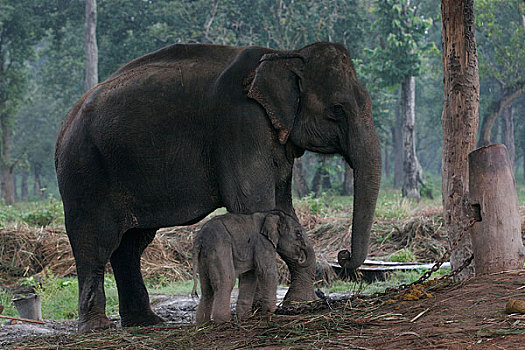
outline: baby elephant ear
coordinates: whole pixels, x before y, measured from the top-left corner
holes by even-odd
[[[266,237],[267,237],[274,247],[277,248],[279,238],[279,234],[278,229],[280,217],[274,214],[270,214],[266,216],[263,224],[260,233]]]
[[[300,98],[300,90],[301,82],[299,73],[303,65],[304,57],[297,54],[287,53],[273,53],[264,55],[260,60],[253,79],[249,88],[247,96],[257,101],[265,110],[273,126],[278,132],[278,137],[281,144],[285,144],[293,126],[296,114],[299,108]]]

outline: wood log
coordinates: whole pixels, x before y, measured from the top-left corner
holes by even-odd
[[[476,222],[471,229],[471,236],[473,247],[476,275],[480,275],[509,270],[523,269],[525,252],[521,236],[521,224],[518,209],[518,201],[514,177],[507,150],[501,143],[480,148],[469,154],[469,182],[470,202]]]

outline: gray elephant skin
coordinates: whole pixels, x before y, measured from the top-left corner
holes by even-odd
[[[202,227],[195,240],[193,258],[195,284],[196,280],[195,274],[198,269],[201,286],[201,298],[196,314],[196,321],[198,325],[213,319],[214,323],[222,323],[230,320],[230,296],[238,276],[239,278],[239,292],[236,308],[236,313],[239,320],[247,318],[251,313],[257,285],[260,287],[258,305],[263,316],[276,310],[276,292],[278,281],[278,271],[276,257],[276,252],[285,260],[309,269],[313,279],[315,272],[315,263],[314,252],[301,226],[294,217],[278,211],[262,213],[246,214],[228,214],[213,218]]]
[[[76,103],[63,122],[56,142],[55,163],[59,187],[64,206],[66,228],[76,263],[79,285],[79,331],[111,326],[105,314],[104,268],[109,258],[117,284],[122,326],[151,325],[162,321],[151,309],[140,269],[140,256],[160,227],[194,224],[221,206],[233,213],[250,213],[279,209],[293,216],[291,181],[294,158],[302,155],[305,150],[328,154],[339,153],[354,170],[355,186],[351,253],[341,256],[340,262],[350,270],[360,265],[366,257],[381,174],[381,149],[373,121],[370,96],[358,80],[347,50],[340,44],[316,43],[297,50],[281,51],[260,47],[232,47],[202,44],[169,46],[131,61],[89,91]],[[292,281],[285,300],[311,300],[315,298],[312,282],[307,271],[292,263],[290,270]]]

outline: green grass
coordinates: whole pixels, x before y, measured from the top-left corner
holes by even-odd
[[[33,278],[29,278],[21,281],[19,283],[34,286],[36,291],[41,297],[43,319],[58,320],[78,319],[78,284],[77,279],[73,277],[61,278],[54,276],[49,276],[44,278],[39,282]],[[193,281],[186,281],[171,283],[164,283],[145,281],[150,295],[158,294],[173,295],[189,295],[193,287]],[[118,315],[118,295],[114,278],[112,274],[106,274],[104,281],[104,286],[106,297],[106,313],[110,316],[114,316]],[[18,317],[17,311],[12,302],[13,294],[9,293],[4,290],[0,290],[0,304],[4,305],[5,309],[2,314],[8,316]]]
[[[14,205],[0,205],[0,226],[6,226],[13,223],[24,223],[35,226],[46,226],[50,224],[64,224],[64,216],[62,202],[59,200],[52,199],[48,201],[22,202],[18,202]]]
[[[146,281],[146,285],[150,294],[180,295],[190,295],[192,291],[193,287],[193,280],[187,280],[189,281],[184,281],[164,283],[159,284]],[[198,281],[197,284],[197,291],[200,295],[200,289]]]
[[[417,257],[416,256],[409,248],[406,247],[393,253],[389,256],[389,261],[396,262],[408,262],[417,261]]]
[[[383,292],[386,288],[393,287],[403,284],[411,283],[419,279],[422,274],[427,270],[422,269],[420,270],[413,270],[405,272],[401,271],[397,271],[389,274],[387,280],[383,281],[377,281],[369,284],[362,281],[348,282],[340,281],[336,281],[328,288],[325,291],[329,293],[341,293],[348,294],[352,293],[365,294],[370,294]],[[449,270],[439,270],[432,276],[438,276],[449,272]]]

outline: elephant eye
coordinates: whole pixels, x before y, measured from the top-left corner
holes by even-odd
[[[343,105],[339,104],[336,104],[331,107],[330,119],[338,121],[344,119],[346,115]]]
[[[298,239],[302,238],[302,232],[300,231],[296,231],[296,236]]]

